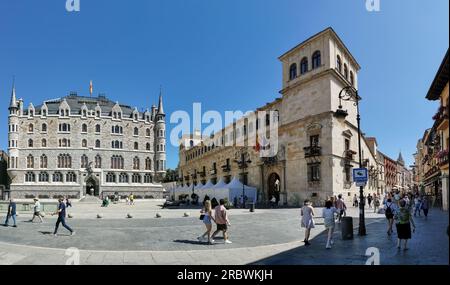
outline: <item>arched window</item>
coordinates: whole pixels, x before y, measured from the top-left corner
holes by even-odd
[[[45,148],[46,146],[47,148],[47,140],[46,139],[42,139],[41,142],[41,146]]]
[[[159,145],[156,146],[156,151],[159,151]]]
[[[137,173],[134,173],[132,176],[132,183],[141,183],[141,175]]]
[[[306,73],[308,70],[308,59],[307,57],[303,57],[302,61],[301,59],[300,68],[300,72],[302,75]]]
[[[34,159],[33,155],[29,154],[31,155],[28,155],[27,160],[27,168],[31,169],[34,168]]]
[[[88,161],[88,157],[86,155],[82,155],[81,158],[81,168],[87,168],[89,163]]]
[[[70,168],[72,167],[71,160],[71,156],[68,154],[60,154],[58,157],[58,168]]]
[[[116,181],[116,177],[115,173],[111,172],[109,172],[108,174],[107,172],[106,178],[106,182],[109,183],[115,183]]]
[[[344,76],[348,81],[348,68],[347,64],[344,64]]]
[[[40,161],[40,168],[43,169],[47,168],[48,164],[48,159],[46,155],[44,153],[42,156],[41,154]]]
[[[352,71],[350,71],[350,82],[353,87],[354,85],[354,75]]]
[[[49,182],[49,176],[47,172],[40,172],[39,175],[38,180],[39,178],[39,182]]]
[[[83,124],[82,127],[82,131],[83,133],[87,133],[87,124]]]
[[[146,131],[146,136],[149,137],[151,136],[151,132],[149,128],[147,128]]]
[[[148,184],[152,183],[152,178],[151,174],[148,173],[144,175],[144,183]]]
[[[95,168],[99,168],[98,169],[102,167],[102,160],[100,155],[98,155],[100,154],[96,155],[95,160]]]
[[[63,176],[61,172],[56,172],[53,175],[53,177],[52,181],[55,182],[63,182]]]
[[[43,123],[41,127],[41,131],[43,132],[47,132],[47,124]]]
[[[32,172],[27,172],[25,175],[25,182],[35,182],[35,174]]]
[[[194,145],[194,144],[193,140],[190,140],[190,147],[193,147]]]
[[[33,141],[34,140],[30,139],[28,141],[28,147],[31,147],[29,148],[33,147]]]
[[[115,127],[115,131],[113,133],[119,134],[120,132],[120,128],[117,124]]]
[[[98,123],[95,127],[95,131],[96,133],[100,133],[101,129],[101,128],[99,124]]]
[[[101,143],[100,140],[96,140],[95,145],[96,148],[100,148],[101,147]]]
[[[113,155],[111,159],[111,168],[114,169],[124,169],[124,160],[122,156]]]
[[[120,173],[119,176],[119,183],[128,183],[129,181],[129,176],[125,173]]]
[[[134,135],[137,136],[139,135],[139,130],[136,126],[134,129]]]
[[[138,144],[138,142],[134,142],[134,150],[138,150],[139,149]]]
[[[151,170],[152,165],[151,158],[147,157],[145,161],[145,170]]]
[[[84,139],[82,141],[82,147],[85,148],[87,147],[87,141],[88,140]]]
[[[133,169],[135,170],[139,170],[140,168],[140,162],[138,157],[136,157],[138,156],[134,157],[133,162]]]
[[[70,182],[74,183],[77,182],[76,178],[76,174],[73,172],[68,172],[66,175],[66,182]]]
[[[336,67],[339,72],[342,73],[342,64],[341,59],[339,55],[337,55]]]
[[[313,53],[312,60],[312,69],[315,69],[321,66],[321,55],[320,51],[316,51]]]
[[[289,80],[292,80],[296,78],[297,76],[297,65],[298,64],[294,63],[290,65],[289,74]]]
[[[151,146],[150,143],[146,143],[146,150],[149,151],[151,150]]]
[[[34,125],[30,123],[28,127],[28,131],[29,133],[33,133],[34,131]]]

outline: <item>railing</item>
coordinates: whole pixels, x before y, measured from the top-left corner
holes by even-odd
[[[305,153],[305,157],[320,156],[321,156],[321,147],[319,146],[309,146],[304,148]]]
[[[231,169],[230,165],[223,165],[222,168],[223,172],[230,172],[231,170]]]
[[[345,154],[345,158],[349,160],[354,160],[354,155],[356,155],[356,152],[352,150],[346,150],[344,156]]]
[[[442,166],[449,163],[449,161],[448,157],[449,151],[447,150],[442,150],[438,152],[436,156],[437,162],[439,166]]]

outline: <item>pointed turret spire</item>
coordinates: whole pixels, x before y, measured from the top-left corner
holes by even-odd
[[[11,99],[9,108],[18,108],[17,100],[16,98],[15,83],[15,79],[13,79],[13,84],[12,88]]]
[[[158,106],[158,114],[163,115],[164,115],[163,103],[162,96],[162,87],[160,87],[159,103]]]
[[[400,150],[399,156],[397,160],[398,163],[402,165],[404,165],[404,161]]]

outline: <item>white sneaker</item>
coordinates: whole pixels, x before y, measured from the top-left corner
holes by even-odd
[[[229,240],[225,240],[225,244],[231,244],[233,243]]]
[[[331,245],[327,244],[326,249],[331,249]]]
[[[330,243],[332,246],[334,244],[334,240],[331,240]]]
[[[212,238],[210,241],[210,244],[214,244],[215,242],[214,238],[213,240]]]
[[[73,236],[77,233],[74,231],[72,233],[71,231],[71,236]]]
[[[197,240],[201,242],[205,240],[203,239],[205,238],[201,237],[196,238],[199,239]]]

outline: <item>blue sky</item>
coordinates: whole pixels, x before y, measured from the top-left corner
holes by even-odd
[[[159,85],[163,86],[166,114],[179,110],[192,111],[192,102],[201,102],[204,110],[252,110],[278,97],[281,84],[281,65],[277,58],[298,43],[329,26],[334,28],[362,67],[359,76],[359,91],[363,99],[361,103],[362,127],[366,134],[377,138],[381,150],[395,159],[400,149],[407,163],[411,164],[417,141],[432,123],[432,117],[437,109],[437,103],[426,101],[425,96],[448,47],[449,0],[422,1],[418,0],[380,0],[381,12],[367,12],[364,0],[345,0],[339,1],[317,0],[312,1],[294,0],[138,0],[128,1],[106,0],[81,0],[81,12],[69,13],[65,10],[65,0],[52,1],[20,0],[0,0],[0,149],[7,149],[7,106],[10,98],[12,75],[16,76],[17,95],[25,100],[26,106],[31,101],[36,105],[47,99],[61,97],[73,90],[82,95],[88,95],[89,80],[93,80],[95,93],[102,92],[114,100],[145,109],[158,101]],[[168,145],[168,167],[175,168],[178,162],[177,148]]]

